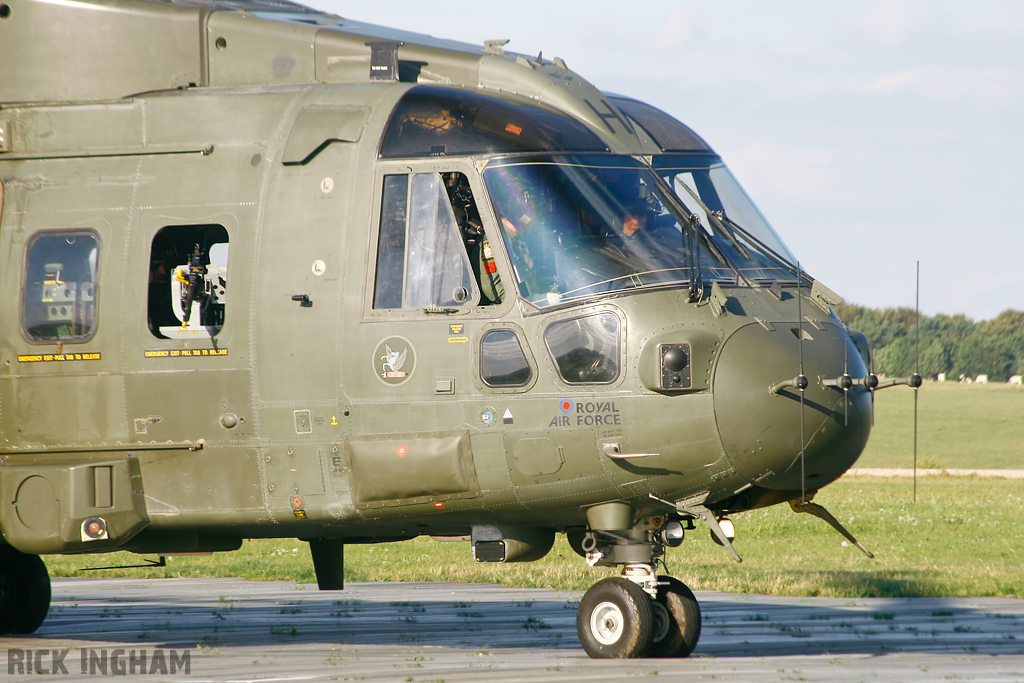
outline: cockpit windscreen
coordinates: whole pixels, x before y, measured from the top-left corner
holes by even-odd
[[[797,261],[721,160],[714,154],[664,154],[654,156],[653,163],[656,171],[670,186],[690,211],[697,213],[710,241],[719,249],[745,278],[758,282],[777,281],[781,283],[796,282]]]
[[[619,96],[610,96],[611,101],[627,115],[634,125],[646,132],[664,153],[652,156],[652,165],[689,209],[698,214],[710,240],[749,281],[762,282],[775,281],[785,283],[796,281],[797,261],[713,150],[687,126],[664,112],[646,103]]]
[[[733,280],[736,272],[708,249],[693,248],[693,231],[688,229],[689,217],[673,207],[673,200],[665,195],[651,169],[629,156],[603,156],[595,157],[554,157],[528,160],[512,159],[494,162],[483,172],[508,253],[513,263],[519,291],[524,298],[541,307],[598,295],[641,288],[691,285],[695,275],[695,254],[700,254],[700,269],[703,274]]]

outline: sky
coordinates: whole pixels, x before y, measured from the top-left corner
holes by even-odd
[[[564,58],[569,67],[599,88],[650,102],[694,128],[720,155],[808,272],[849,302],[876,308],[915,306],[915,264],[920,261],[920,305],[922,314],[962,314],[977,321],[991,319],[1007,308],[1024,310],[1024,219],[1019,205],[1024,197],[1024,3],[1013,0],[870,0],[851,4],[810,0],[637,0],[629,4],[578,0],[457,3],[393,0],[369,3],[340,0],[303,0],[305,4],[352,19],[478,44],[491,39],[510,39],[507,51]]]

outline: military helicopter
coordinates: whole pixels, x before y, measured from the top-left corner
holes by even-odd
[[[621,566],[623,575],[598,581],[580,601],[577,623],[582,647],[593,657],[687,657],[700,636],[700,608],[688,586],[657,571],[662,557],[701,522],[735,556],[733,514],[782,502],[818,516],[853,537],[811,497],[850,468],[868,439],[876,378],[865,338],[836,318],[837,295],[806,273],[709,145],[680,121],[641,101],[600,91],[559,60],[508,53],[500,40],[468,45],[361,23],[280,0],[0,0],[0,59],[10,67],[0,71],[0,352],[0,632],[31,633],[44,621],[51,593],[42,555],[128,551],[162,555],[235,550],[244,539],[290,537],[308,541],[320,589],[343,589],[343,546],[433,536],[466,538],[476,562],[526,562],[545,556],[559,532],[591,566]]]

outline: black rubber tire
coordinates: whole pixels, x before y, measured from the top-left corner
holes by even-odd
[[[661,658],[686,658],[692,653],[699,639],[701,630],[701,615],[698,603],[692,591],[679,580],[668,576],[658,576],[659,582],[667,585],[659,585],[657,600],[667,611],[669,622],[669,628],[664,638],[651,644],[649,656]]]
[[[645,656],[652,637],[652,609],[649,595],[635,583],[621,577],[614,577],[600,580],[586,592],[579,606],[576,622],[580,643],[591,658],[636,658]]]
[[[23,553],[10,546],[2,545],[0,549],[0,634],[9,635],[24,635],[34,633],[43,622],[48,612],[51,596],[50,580],[45,565],[39,556]]]

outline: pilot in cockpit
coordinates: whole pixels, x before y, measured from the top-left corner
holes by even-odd
[[[610,233],[606,237],[605,247],[602,251],[612,260],[628,263],[632,269],[642,272],[664,270],[666,256],[678,252],[681,257],[682,239],[675,217],[665,209],[658,199],[645,192],[646,186],[629,190],[626,200],[620,207]]]
[[[648,221],[648,210],[646,204],[638,203],[628,207],[622,221],[621,233],[624,238],[628,239],[632,238],[645,229]]]

